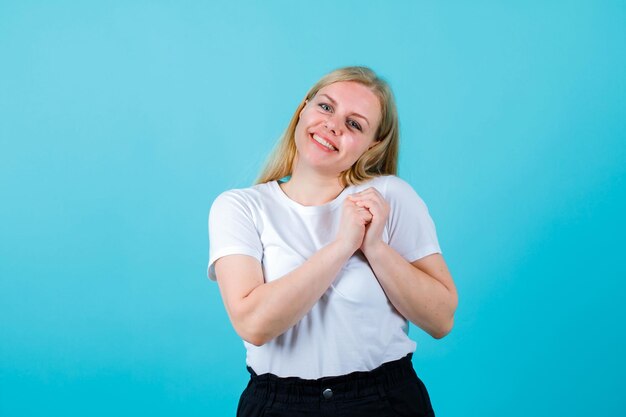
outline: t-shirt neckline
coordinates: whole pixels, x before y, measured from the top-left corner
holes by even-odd
[[[349,191],[353,186],[346,186],[339,195],[332,200],[321,205],[311,206],[305,206],[291,199],[282,189],[279,184],[278,180],[270,181],[270,186],[278,198],[296,210],[303,213],[312,213],[310,214],[325,212],[332,210],[339,206],[342,203]]]

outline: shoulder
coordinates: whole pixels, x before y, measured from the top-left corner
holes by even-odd
[[[407,210],[413,212],[427,212],[428,210],[425,202],[410,183],[394,175],[386,175],[374,179],[372,185],[379,190],[385,200],[391,205],[394,210]]]
[[[270,183],[264,183],[245,188],[231,189],[223,192],[216,197],[211,206],[211,211],[220,210],[229,210],[233,209],[246,210],[251,210],[258,205],[263,196],[268,194],[270,186]]]
[[[409,195],[417,196],[417,193],[411,184],[397,176],[393,175],[386,175],[382,176],[379,176],[372,179],[365,183],[365,188],[372,187],[376,188],[384,196],[388,198],[394,198]]]
[[[224,191],[215,198],[214,203],[226,201],[251,202],[258,200],[270,192],[271,183],[262,183],[249,187],[232,189]]]

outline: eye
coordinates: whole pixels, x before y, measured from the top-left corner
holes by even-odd
[[[353,120],[348,120],[348,124],[353,128],[358,129],[356,130],[362,131],[362,129],[358,122],[357,122]]]
[[[332,109],[328,104],[324,103],[320,103],[319,106],[321,108],[325,111],[331,111]]]

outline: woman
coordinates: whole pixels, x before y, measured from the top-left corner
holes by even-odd
[[[426,388],[414,372],[410,358],[417,344],[407,337],[409,320],[437,339],[450,332],[458,299],[455,287],[440,250],[433,223],[422,200],[407,183],[396,177],[398,142],[397,112],[390,87],[367,67],[344,67],[328,74],[312,87],[300,105],[255,187],[224,192],[213,203],[209,217],[210,258],[209,277],[217,280],[230,320],[246,346],[251,379],[240,399],[237,416],[434,416]]]

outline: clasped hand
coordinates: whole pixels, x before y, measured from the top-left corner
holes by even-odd
[[[344,201],[341,220],[339,229],[337,239],[343,241],[352,252],[360,249],[365,253],[377,245],[383,243],[382,237],[382,233],[389,214],[390,209],[389,205],[375,188],[371,187],[360,192],[348,196]]]

